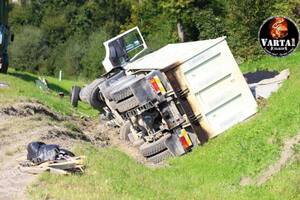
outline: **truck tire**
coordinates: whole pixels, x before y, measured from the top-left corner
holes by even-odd
[[[94,108],[97,109],[103,108],[105,105],[105,104],[100,98],[100,91],[99,87],[98,87],[100,83],[104,81],[104,79],[98,79],[98,81],[94,83],[92,87],[91,85],[90,91],[89,100],[90,105]]]
[[[0,73],[2,73],[6,74],[8,70],[8,64],[3,63],[2,66],[1,70],[0,68]]]
[[[74,86],[72,87],[71,96],[71,104],[73,107],[77,107],[78,105],[79,98],[79,94],[81,89],[79,86]]]
[[[167,146],[165,145],[165,141],[172,135],[168,133],[168,134],[162,137],[158,140],[152,143],[144,143],[144,144],[140,146],[140,150],[143,156],[145,157],[149,157],[153,155],[157,154],[162,151],[167,149]]]
[[[7,53],[3,53],[2,62],[2,66],[0,70],[0,73],[2,73],[6,74],[8,70],[9,61],[8,54]]]
[[[147,160],[155,164],[157,164],[161,162],[167,158],[172,157],[172,153],[168,150],[166,150],[158,154],[151,157],[147,158]]]
[[[95,80],[90,84],[84,88],[83,88],[81,93],[80,94],[80,99],[83,100],[87,101],[93,108],[98,110],[104,107],[105,106],[105,102],[99,98],[100,96],[100,90],[98,86],[106,79],[101,78]]]
[[[120,131],[120,139],[124,141],[130,141],[129,137],[128,136],[130,133],[130,129],[131,123],[128,121],[127,121],[121,126]]]

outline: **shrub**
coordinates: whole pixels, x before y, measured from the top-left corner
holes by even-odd
[[[11,66],[17,69],[21,70],[38,71],[41,66],[41,64],[45,57],[47,57],[48,47],[43,39],[43,35],[42,31],[38,28],[31,26],[24,26],[21,31],[16,34],[15,40],[10,46],[9,50],[11,62]]]
[[[105,41],[110,37],[103,31],[99,31],[91,34],[88,39],[86,47],[84,51],[83,56],[81,60],[82,69],[81,72],[81,76],[86,77],[89,79],[91,79],[95,78],[105,72],[101,62],[104,60],[105,54],[105,49],[103,43]]]

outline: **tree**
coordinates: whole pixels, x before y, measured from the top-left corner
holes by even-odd
[[[34,72],[34,71],[38,71],[41,66],[41,62],[46,55],[45,55],[47,51],[47,45],[46,45],[44,40],[43,39],[42,31],[38,28],[30,26],[27,26],[23,27],[20,33],[16,35],[14,43],[10,46],[9,51],[11,55],[11,65],[20,70],[26,70]]]
[[[258,56],[261,52],[257,38],[259,28],[265,19],[266,19],[270,16],[275,2],[272,0],[245,0],[241,1],[235,0],[228,0],[227,5],[227,12],[226,23],[225,27],[228,37],[228,41],[234,52],[237,57],[246,58],[250,58],[254,56]]]
[[[182,21],[192,12],[192,6],[194,2],[194,0],[171,0],[169,1],[161,1],[161,7],[167,12],[171,19],[172,19],[176,21],[177,30],[178,36],[181,42],[187,41],[186,34],[184,30],[183,23]]]
[[[105,50],[103,44],[103,42],[107,40],[108,38],[108,34],[103,31],[99,31],[91,34],[88,39],[88,42],[84,51],[84,52],[83,56],[81,60],[81,64],[83,67],[81,72],[81,76],[90,78],[91,79],[95,78],[101,75],[104,71],[103,67],[101,63],[104,59],[105,55]]]

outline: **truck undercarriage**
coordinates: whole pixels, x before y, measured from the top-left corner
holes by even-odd
[[[152,162],[157,163],[170,156],[179,156],[190,150],[194,146],[198,143],[197,136],[193,133],[182,127],[190,126],[172,88],[169,84],[164,74],[158,71],[153,71],[149,73],[136,74],[127,76],[124,70],[118,70],[118,71],[95,81],[98,84],[94,84],[97,90],[90,88],[84,88],[79,92],[80,99],[87,99],[85,95],[91,96],[86,90],[98,92],[97,103],[93,102],[95,107],[102,105],[109,119],[114,121],[117,126],[120,126],[120,138],[131,143],[139,148],[142,154]]]

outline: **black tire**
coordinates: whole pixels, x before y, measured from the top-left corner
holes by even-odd
[[[166,147],[165,142],[171,135],[172,134],[168,134],[162,137],[158,140],[152,143],[144,143],[144,144],[140,146],[140,150],[143,156],[145,157],[149,157],[163,151],[167,149],[167,145]]]
[[[130,132],[130,128],[131,124],[129,121],[127,121],[121,126],[120,131],[120,139],[124,141],[130,141],[129,137],[128,136]]]
[[[2,66],[1,70],[0,68],[0,73],[2,73],[6,74],[8,70],[8,64],[3,63]]]
[[[96,87],[94,87],[91,91],[89,98],[89,102],[92,107],[96,109],[100,109],[104,107],[105,105],[105,104],[100,98],[100,90],[97,85]]]
[[[81,99],[88,102],[93,108],[99,110],[105,106],[105,102],[100,98],[100,90],[98,86],[106,79],[100,78],[93,81],[93,82],[84,88],[82,89],[82,93],[80,93],[80,99]]]
[[[71,96],[71,104],[73,107],[77,107],[78,105],[79,98],[79,94],[81,90],[82,89],[78,86],[74,86],[72,87]]]
[[[8,70],[9,61],[8,54],[7,53],[3,53],[2,56],[2,66],[0,70],[0,73],[2,73],[6,74]]]
[[[157,164],[168,158],[173,156],[171,152],[168,150],[166,150],[158,154],[148,158],[147,160],[155,164]]]

